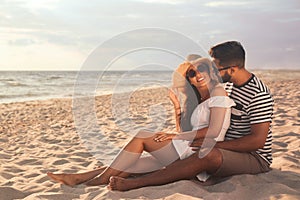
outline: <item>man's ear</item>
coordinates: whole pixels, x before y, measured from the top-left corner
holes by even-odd
[[[234,66],[230,68],[230,73],[232,74],[236,72],[239,68],[238,66]]]

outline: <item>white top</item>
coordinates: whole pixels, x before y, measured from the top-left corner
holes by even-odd
[[[231,107],[235,105],[234,101],[227,96],[213,96],[208,99],[197,106],[193,112],[191,118],[191,123],[193,127],[193,130],[196,130],[204,128],[209,126],[210,114],[210,108],[213,107],[218,107],[227,108],[226,111],[222,128],[217,138],[214,139],[217,141],[223,141],[227,130],[230,124],[231,111]],[[195,153],[189,145],[189,141],[185,140],[173,140],[172,142],[181,159],[187,158],[188,157],[194,153]],[[209,177],[209,175],[205,172],[203,172],[199,174],[198,173],[197,178],[201,181],[206,181]]]
[[[224,140],[225,134],[230,124],[231,109],[230,108],[235,105],[234,101],[227,96],[213,96],[208,99],[197,106],[193,112],[191,118],[191,125],[193,126],[193,130],[198,130],[209,126],[210,110],[211,107],[219,107],[228,108],[226,112],[222,129],[217,138],[215,138],[216,141],[220,141]]]

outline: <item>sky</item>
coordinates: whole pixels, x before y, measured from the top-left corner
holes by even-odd
[[[171,51],[174,45],[181,48],[180,44],[186,41],[178,36],[184,36],[198,44],[204,50],[194,53],[207,52],[211,46],[224,41],[233,40],[240,41],[246,50],[246,67],[254,69],[300,69],[300,0],[225,0],[221,1],[201,0],[93,0],[86,1],[82,0],[0,0],[0,70],[81,70],[97,49],[102,49],[98,53],[105,51],[96,61],[99,65],[106,63],[101,58],[115,59],[113,70],[127,70],[131,65],[144,64],[140,61],[150,57],[151,51],[141,50],[131,54],[126,54],[126,50],[130,51],[131,44],[138,44],[142,40],[150,42],[158,41],[165,44],[164,48]],[[150,27],[158,28],[167,34],[167,38],[150,30],[146,38],[136,30],[142,30]],[[162,53],[156,50],[154,62],[158,63],[166,57],[166,52]],[[117,41],[118,36],[122,39],[130,38],[127,42]],[[106,57],[106,55],[114,55],[115,57]],[[165,41],[169,38],[169,43]],[[191,51],[195,50],[191,47]]]

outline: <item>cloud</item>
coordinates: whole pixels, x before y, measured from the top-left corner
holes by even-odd
[[[133,0],[137,2],[148,3],[164,4],[176,5],[185,3],[187,1],[185,0]]]
[[[212,1],[214,2],[209,2],[204,4],[205,6],[212,7],[226,7],[237,6],[241,6],[253,4],[253,1]]]
[[[21,39],[13,40],[9,40],[8,43],[10,45],[23,46],[27,46],[32,45],[37,43],[38,42],[32,39],[23,38]]]
[[[40,11],[47,10],[53,10],[57,7],[55,6],[62,0],[42,0],[44,1],[36,0],[20,0],[16,1],[11,1],[18,4],[17,5],[31,11],[35,13],[39,13]]]
[[[293,18],[287,18],[277,19],[276,21],[283,23],[300,22],[298,21],[300,21],[300,17],[297,17]]]
[[[78,0],[2,0],[0,8],[0,40],[3,51],[11,51],[11,55],[20,56],[34,47],[42,49],[53,45],[51,53],[55,57],[64,50],[85,56],[99,45],[120,33],[144,27],[160,27],[175,30],[188,36],[202,45],[206,50],[216,43],[231,39],[240,40],[246,45],[251,57],[250,62],[257,64],[270,63],[272,56],[277,57],[285,52],[300,53],[299,47],[300,43],[298,36],[300,32],[300,13],[299,3],[295,0],[289,0],[285,1],[275,0],[270,5],[270,0],[239,1],[233,0],[228,1],[190,0],[166,0],[96,1],[85,2]],[[65,62],[71,62],[72,58],[70,53],[66,53]],[[40,56],[41,52],[33,51]],[[293,56],[288,53],[287,58]],[[295,59],[300,62],[297,55]],[[25,61],[30,63],[30,58]],[[291,49],[294,51],[285,51]]]

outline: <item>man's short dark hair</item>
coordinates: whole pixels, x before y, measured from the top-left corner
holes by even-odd
[[[214,46],[210,49],[209,53],[212,58],[218,59],[220,63],[219,64],[224,67],[231,66],[238,66],[239,68],[243,68],[245,63],[245,51],[243,47],[240,42],[234,41],[228,41]]]

